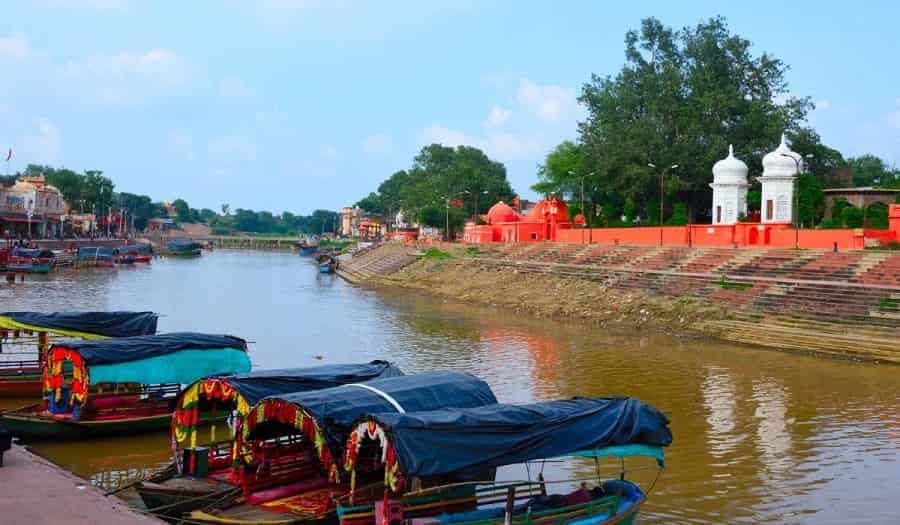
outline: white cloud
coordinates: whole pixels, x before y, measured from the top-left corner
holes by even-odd
[[[497,128],[502,126],[509,121],[512,112],[494,104],[484,124],[487,127]]]
[[[231,164],[235,162],[246,162],[256,160],[257,156],[257,146],[253,141],[235,136],[221,136],[209,140],[207,146],[207,151],[212,160],[222,164]]]
[[[249,89],[241,79],[235,76],[227,76],[222,78],[219,84],[219,96],[223,98],[232,99],[243,99],[248,97],[252,94]]]
[[[391,137],[385,133],[377,133],[372,135],[365,137],[362,144],[363,151],[368,154],[381,154],[386,152],[390,147],[392,143]]]
[[[483,150],[490,156],[504,161],[540,158],[546,148],[545,141],[539,136],[511,133],[498,133],[492,132],[483,137],[477,137],[469,135],[462,131],[445,127],[440,125],[431,125],[423,130],[421,138],[424,145],[435,143],[450,147],[463,145],[475,147]]]
[[[16,63],[21,63],[26,62],[32,57],[33,53],[28,37],[21,33],[15,33],[7,37],[0,37],[0,60]]]
[[[144,52],[122,52],[112,55],[96,55],[81,59],[71,60],[62,66],[60,75],[63,80],[78,86],[106,102],[127,104],[132,103],[146,96],[165,91],[169,91],[186,85],[194,74],[193,67],[188,60],[171,49],[163,48],[157,48]]]
[[[577,101],[575,89],[554,85],[540,85],[526,78],[520,80],[517,96],[517,101],[536,117],[544,122],[558,123],[573,115],[577,109]]]
[[[57,126],[47,118],[39,117],[34,119],[33,126],[23,138],[21,151],[14,154],[24,162],[40,164],[59,162],[62,150],[62,141],[61,134]]]
[[[327,144],[322,146],[320,150],[320,154],[323,158],[330,159],[336,159],[338,156],[338,151],[332,144]]]

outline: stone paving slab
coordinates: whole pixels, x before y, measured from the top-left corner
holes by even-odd
[[[102,491],[86,481],[15,444],[12,449],[4,454],[4,466],[0,468],[0,523],[11,525],[97,525],[163,525],[162,521],[134,512],[123,502],[117,498],[104,496]]]

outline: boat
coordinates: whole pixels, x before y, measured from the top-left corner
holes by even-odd
[[[153,312],[137,312],[116,311],[112,312],[62,312],[50,313],[28,312],[0,312],[0,347],[3,351],[0,355],[0,397],[36,397],[41,395],[42,389],[41,371],[53,338],[66,337],[90,340],[156,334],[158,315]]]
[[[673,441],[668,418],[657,409],[634,398],[611,397],[603,398],[576,398],[522,405],[496,404],[482,407],[399,413],[395,411],[361,417],[347,438],[343,466],[351,481],[351,491],[339,498],[337,513],[341,525],[412,522],[426,524],[504,525],[514,523],[541,523],[593,525],[633,523],[647,496],[639,486],[625,479],[624,461],[625,457],[649,457],[656,461],[657,479],[664,465],[663,449]],[[585,479],[552,481],[543,479],[545,462],[569,457],[594,459],[597,478],[592,488]],[[473,474],[510,465],[536,464],[525,472],[541,472],[537,479],[507,482],[476,479]],[[614,457],[618,472],[614,479],[604,479],[599,462]],[[433,482],[449,476],[463,478],[472,473],[472,481]],[[375,478],[378,482],[357,490],[357,480]],[[548,487],[562,485],[563,492],[551,491]]]
[[[7,270],[12,271],[32,273],[48,273],[52,271],[55,266],[55,255],[53,251],[48,249],[16,247],[8,257],[7,264]]]
[[[202,245],[197,241],[190,239],[172,239],[167,242],[167,248],[170,255],[180,257],[197,257],[201,255]]]
[[[320,273],[333,273],[338,267],[339,263],[337,259],[333,257],[328,255],[323,254],[318,257],[318,261],[319,269]]]
[[[245,340],[236,337],[185,332],[90,341],[66,340],[51,345],[42,372],[44,398],[42,403],[0,412],[0,423],[15,435],[26,440],[53,439],[72,439],[146,432],[168,429],[175,400],[183,385],[209,375],[249,372],[251,367]]]
[[[118,254],[117,249],[106,246],[94,246],[90,247],[79,247],[77,257],[80,266],[86,266],[105,267],[110,268],[114,266],[115,262],[115,258]]]
[[[335,520],[334,496],[349,492],[351,479],[342,475],[339,463],[347,435],[358,418],[364,415],[386,411],[417,411],[446,407],[471,407],[495,404],[496,398],[487,383],[471,375],[447,370],[427,373],[380,379],[321,390],[266,397],[250,409],[247,416],[236,423],[233,452],[237,465],[235,482],[241,487],[241,495],[232,502],[193,511],[188,516],[188,522],[245,524],[292,523],[302,518],[312,523]]]
[[[178,517],[182,514],[202,507],[212,501],[224,497],[237,486],[232,457],[233,436],[226,431],[225,440],[217,440],[217,429],[215,424],[209,427],[209,441],[200,440],[196,411],[214,414],[228,414],[238,419],[245,418],[251,407],[265,397],[272,395],[317,390],[380,378],[402,376],[403,372],[390,362],[377,360],[368,363],[327,365],[293,369],[257,371],[246,374],[208,377],[195,382],[183,390],[176,400],[171,429],[172,433],[173,457],[183,458],[186,446],[195,452],[201,442],[206,455],[202,459],[204,476],[194,476],[197,467],[178,470],[184,465],[175,463],[165,471],[169,475],[157,475],[135,487],[148,509],[163,508],[162,514],[171,517]]]

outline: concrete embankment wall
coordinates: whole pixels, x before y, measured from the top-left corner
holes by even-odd
[[[583,318],[640,322],[649,314],[665,317],[663,325],[677,318],[679,328],[739,342],[845,357],[900,363],[900,253],[871,251],[832,252],[809,250],[709,248],[539,243],[482,246],[476,254],[458,248],[455,259],[414,263],[410,248],[388,247],[364,254],[359,262],[345,262],[343,271],[360,279],[416,288],[476,302],[507,303],[513,307]],[[624,296],[631,306],[648,305],[640,316],[641,307],[623,316],[620,307]],[[527,301],[546,300],[543,295],[551,295],[546,308]],[[561,307],[570,302],[579,303],[575,308]]]

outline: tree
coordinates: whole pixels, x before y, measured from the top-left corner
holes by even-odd
[[[859,228],[863,227],[864,221],[864,213],[862,209],[851,206],[846,206],[841,213],[841,218],[844,225],[848,228]]]
[[[798,188],[798,216],[801,227],[808,228],[813,227],[819,224],[824,216],[825,210],[825,195],[822,189],[822,186],[816,176],[810,173],[803,173],[798,178],[797,186]]]
[[[746,160],[752,173],[760,174],[760,157],[774,146],[785,129],[797,132],[811,105],[809,98],[782,97],[788,95],[784,63],[768,54],[752,56],[750,42],[731,33],[723,18],[715,18],[675,32],[653,17],[643,20],[640,30],[626,33],[626,64],[615,77],[594,76],[584,85],[579,99],[587,109],[587,119],[579,124],[579,137],[586,157],[583,170],[595,172],[597,188],[645,204],[659,192],[658,173],[646,165],[652,163],[658,166],[680,165],[667,176],[664,202],[683,202],[694,211],[709,208],[710,167],[727,152],[729,143],[735,144],[738,155]]]
[[[584,154],[582,146],[570,141],[564,141],[548,153],[543,164],[538,167],[538,182],[531,186],[532,190],[542,195],[559,194],[564,196],[568,199],[574,201],[580,193],[581,187],[581,177],[587,174],[582,169]]]
[[[385,209],[380,196],[374,192],[370,192],[368,196],[364,197],[354,205],[370,213],[384,213]]]
[[[900,170],[887,166],[883,160],[875,155],[868,154],[863,156],[848,159],[847,163],[852,172],[854,186],[860,187],[875,186],[892,187],[900,178]]]
[[[217,217],[217,214],[212,209],[204,208],[198,211],[198,219],[202,222],[206,223],[210,223],[213,219]]]
[[[229,214],[230,208],[229,204],[225,203],[226,204],[222,204],[220,208],[223,216],[228,216]]]
[[[178,221],[188,223],[193,222],[193,217],[191,213],[191,209],[186,201],[180,198],[178,198],[171,203],[176,212]]]

